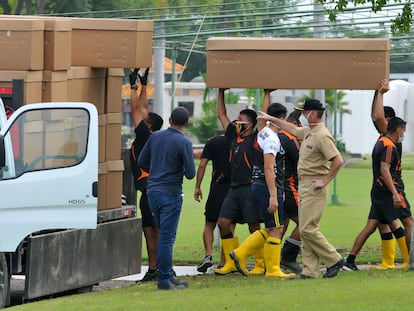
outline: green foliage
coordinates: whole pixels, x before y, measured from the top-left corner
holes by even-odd
[[[372,11],[376,13],[381,11],[388,3],[404,3],[404,5],[401,11],[395,19],[391,19],[391,30],[393,34],[410,33],[412,24],[412,14],[411,1],[407,0],[405,2],[402,0],[354,0],[350,1],[346,0],[316,0],[317,3],[323,4],[326,11],[328,12],[329,18],[331,21],[335,22],[338,14],[345,11],[349,4],[353,4],[355,6],[362,6],[366,4],[371,4]]]
[[[217,134],[218,128],[218,121],[215,106],[216,108],[216,100],[204,101],[202,105],[203,111],[203,116],[200,118],[191,118],[190,123],[187,130],[198,138],[199,142],[203,144],[207,142],[208,139]]]
[[[201,118],[191,118],[190,123],[187,129],[189,132],[196,136],[200,143],[205,143],[208,139],[217,134],[219,128],[218,124],[217,109],[216,110],[217,104],[216,99],[207,100],[212,89],[206,88],[203,96],[203,100],[202,107],[203,113]],[[225,103],[229,105],[237,103],[239,99],[238,95],[228,90],[225,94]],[[205,75],[206,74],[202,75],[205,81]]]

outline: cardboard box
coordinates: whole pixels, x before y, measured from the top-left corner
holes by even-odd
[[[98,118],[98,161],[99,163],[107,161],[106,160],[106,115],[99,115]]]
[[[13,79],[23,80],[24,86],[24,104],[37,103],[42,102],[42,87],[43,71],[18,71],[4,70],[0,70],[0,87],[13,87]]]
[[[109,68],[107,72],[106,81],[106,85],[105,108],[105,113],[117,113],[122,112],[122,82],[124,75],[124,69],[118,68]]]
[[[106,209],[110,209],[117,208],[121,207],[122,203],[122,192],[123,178],[124,164],[123,160],[119,160],[115,161],[106,161],[107,166],[106,181]]]
[[[71,21],[68,19],[45,19],[44,44],[44,70],[66,70],[71,67],[72,35]]]
[[[43,73],[42,102],[53,102],[68,101],[68,95],[67,90],[68,86],[67,79],[68,73],[67,75],[67,70],[53,71],[44,70]]]
[[[121,159],[121,137],[122,117],[122,113],[107,113],[106,116],[106,142],[105,150],[106,148],[105,157],[105,161],[117,160]]]
[[[281,89],[376,89],[380,80],[389,76],[389,62],[390,43],[388,39],[311,39],[277,38],[230,38],[223,37],[208,39],[206,44],[207,56],[207,88],[256,88]]]
[[[44,63],[43,59],[44,45],[44,23],[42,20],[32,19],[22,19],[0,18],[0,70],[42,70]]]
[[[72,18],[72,66],[81,66],[117,68],[151,67],[152,59],[152,43],[153,21],[145,20],[119,19],[89,18]]]
[[[102,68],[78,67],[71,67],[68,71],[68,93],[67,100],[71,101],[90,102],[96,106],[99,114],[104,114],[105,98],[105,83],[106,69]]]
[[[70,68],[71,64],[71,55],[72,45],[71,34],[72,30],[71,25],[71,20],[67,18],[58,17],[27,15],[0,15],[1,20],[7,19],[12,20],[38,20],[44,22],[43,57],[43,68],[46,70],[66,70]]]
[[[107,185],[106,181],[107,179],[107,166],[106,162],[102,162],[104,163],[98,163],[98,210],[104,210],[106,209]]]
[[[115,161],[109,161],[98,164],[98,210],[112,209],[121,207],[122,203],[122,189],[124,165],[123,160],[119,160]]]

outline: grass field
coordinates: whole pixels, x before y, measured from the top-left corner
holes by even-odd
[[[188,290],[168,292],[157,291],[155,283],[130,286],[130,287],[40,301],[10,308],[14,310],[44,311],[65,310],[193,310],[368,310],[412,310],[414,302],[414,277],[414,272],[397,269],[388,271],[370,270],[351,272],[343,272],[335,279],[321,279],[301,281],[285,281],[260,277],[244,277],[239,274],[223,277],[208,275],[186,277],[190,284]],[[365,225],[370,205],[369,193],[371,184],[370,158],[353,164],[341,170],[335,180],[338,204],[329,204],[326,208],[321,224],[321,230],[343,255],[347,255],[356,236]],[[195,180],[185,181],[184,186],[185,199],[174,251],[174,264],[197,265],[204,255],[202,240],[204,203],[208,193],[208,175],[203,183],[204,191],[204,200],[200,204],[193,199]],[[374,264],[380,262],[380,241],[379,234],[375,233],[369,239],[357,259],[357,264],[369,263]],[[413,202],[414,171],[407,169],[403,172],[408,200]],[[241,242],[248,234],[247,225],[237,225],[236,234]],[[404,160],[409,168],[414,169],[414,155],[405,155]],[[214,249],[213,258],[217,262],[220,249],[217,245]],[[330,185],[330,199],[334,193],[334,181]],[[143,263],[148,259],[143,244]],[[401,262],[401,256],[397,253],[397,261]]]

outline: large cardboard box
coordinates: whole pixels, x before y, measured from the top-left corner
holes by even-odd
[[[107,168],[106,179],[106,209],[110,209],[117,208],[121,207],[122,203],[122,192],[123,178],[124,164],[123,160],[118,160],[114,161],[106,161]]]
[[[69,18],[28,15],[0,15],[0,25],[4,19],[15,20],[37,20],[44,23],[43,48],[43,69],[48,70],[65,70],[70,68],[71,64],[71,46],[72,42],[71,37],[71,21]]]
[[[257,88],[280,89],[376,89],[380,80],[389,76],[389,59],[390,43],[388,39],[307,39],[285,38],[236,38],[223,37],[208,39],[206,44],[207,56],[207,86],[211,88],[215,87],[226,88]]]
[[[152,59],[152,45],[153,21],[145,20],[119,19],[89,18],[72,18],[72,66],[82,66],[116,68],[151,67]]]
[[[105,210],[106,208],[106,202],[107,192],[106,194],[107,188],[107,164],[108,163],[104,162],[102,163],[98,163],[98,210]]]
[[[44,19],[45,24],[44,39],[44,70],[68,70],[71,66],[71,62],[72,42],[71,37],[72,35],[71,20],[67,19]]]
[[[122,112],[122,82],[124,75],[124,70],[120,68],[109,68],[107,72],[106,81],[106,85],[105,108],[105,113],[117,113]]]
[[[122,117],[122,113],[107,113],[106,116],[106,142],[105,150],[106,148],[105,156],[105,160],[108,161],[117,160],[121,159],[121,139]]]
[[[24,86],[24,104],[37,103],[42,102],[42,85],[43,71],[20,71],[4,70],[0,70],[0,87],[13,87],[13,79],[23,80]]]
[[[43,58],[44,44],[44,21],[36,19],[22,19],[0,18],[0,70],[42,70],[44,63]]]
[[[102,68],[78,67],[71,67],[68,71],[68,101],[73,101],[90,102],[96,106],[99,114],[104,114],[105,98],[105,83],[106,69]]]
[[[67,70],[52,71],[46,70],[43,73],[43,79],[42,96],[43,102],[63,102],[68,100],[67,95],[68,97],[67,88]]]
[[[106,161],[106,115],[104,114],[98,116],[98,162],[101,163]]]
[[[98,210],[112,209],[121,207],[122,203],[122,188],[123,178],[124,164],[123,160],[118,160],[116,161],[109,161],[98,164]]]

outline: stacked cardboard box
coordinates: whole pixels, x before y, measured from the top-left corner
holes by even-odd
[[[121,156],[122,99],[121,90],[124,68],[150,67],[152,60],[152,42],[153,22],[121,19],[92,19],[33,16],[14,16],[0,15],[0,87],[11,87],[14,79],[24,80],[24,104],[44,102],[76,101],[93,103],[97,108],[99,115],[99,143],[98,210],[116,208],[121,206],[123,163]],[[56,131],[52,131],[51,141],[65,135],[64,127],[51,123],[51,126],[56,126]],[[34,115],[31,125],[33,135],[39,132],[40,122]]]

